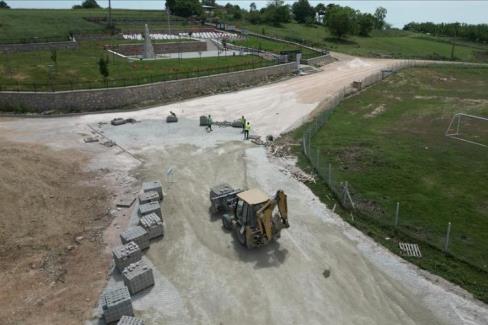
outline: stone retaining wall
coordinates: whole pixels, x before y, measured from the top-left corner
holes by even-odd
[[[197,78],[168,81],[144,85],[126,87],[90,90],[65,91],[61,92],[14,92],[8,91],[0,92],[0,111],[20,111],[41,113],[48,111],[54,111],[59,113],[84,112],[119,109],[137,105],[146,105],[158,103],[162,104],[179,99],[194,97],[257,84],[261,82],[293,74],[297,69],[297,64],[294,62],[251,70],[246,70]]]
[[[154,53],[157,54],[175,53],[207,51],[207,43],[199,41],[192,41],[188,42],[181,42],[159,43],[153,43]],[[134,56],[143,55],[144,49],[144,44],[122,44],[113,47],[109,45],[104,48],[111,49],[123,55],[128,56]]]
[[[13,44],[0,44],[0,53],[10,53],[27,52],[48,50],[55,49],[63,50],[70,49],[78,49],[78,43],[73,41],[67,41],[65,42],[59,42],[37,43]]]

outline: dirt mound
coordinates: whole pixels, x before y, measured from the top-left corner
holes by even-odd
[[[40,146],[7,142],[0,139],[0,207],[0,288],[0,318],[3,324],[80,324],[97,300],[104,281],[109,260],[103,253],[102,231],[110,221],[110,217],[107,213],[107,195],[104,190],[96,186],[94,175],[81,170],[84,159],[79,153],[71,151],[56,151]]]

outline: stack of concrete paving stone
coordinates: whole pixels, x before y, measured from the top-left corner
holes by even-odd
[[[131,264],[124,269],[122,273],[124,283],[128,288],[130,293],[133,295],[145,289],[154,285],[154,278],[152,270],[148,265],[141,260],[141,261]]]
[[[146,230],[149,235],[149,238],[152,239],[162,236],[164,236],[164,226],[162,221],[160,217],[155,213],[151,213],[151,214],[143,216],[140,220],[140,225]]]
[[[139,204],[146,204],[152,202],[158,202],[160,201],[160,197],[158,192],[154,191],[147,191],[149,192],[145,192],[139,195]]]
[[[139,205],[138,213],[139,217],[142,217],[149,214],[153,213],[157,214],[162,220],[162,216],[161,207],[159,203],[160,202],[150,202],[148,203]]]
[[[131,241],[124,245],[119,246],[113,249],[113,258],[116,266],[119,271],[122,272],[124,268],[131,264],[141,260],[142,256],[141,250],[135,242]]]
[[[159,194],[159,201],[163,201],[164,197],[164,193],[163,192],[161,183],[158,181],[152,181],[150,182],[144,182],[142,187],[144,193],[149,192],[155,191],[156,192]]]
[[[102,301],[102,307],[104,319],[107,324],[117,321],[123,316],[134,316],[130,294],[128,288],[124,286],[124,287],[108,291],[104,295]]]
[[[122,317],[117,324],[118,325],[144,325],[144,321],[136,318],[135,317],[123,316]]]
[[[135,226],[130,228],[124,232],[120,234],[120,237],[123,244],[126,244],[132,241],[136,243],[139,247],[142,251],[143,250],[149,247],[149,236],[146,230],[143,228],[139,226]]]

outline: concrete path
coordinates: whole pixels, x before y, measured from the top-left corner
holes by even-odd
[[[488,324],[487,306],[470,299],[464,291],[443,282],[434,283],[415,267],[395,256],[343,222],[314,196],[307,187],[280,171],[287,161],[267,158],[264,148],[242,142],[239,129],[215,128],[214,132],[208,133],[198,126],[198,116],[211,113],[215,120],[232,120],[244,115],[250,120],[256,133],[276,135],[297,125],[309,116],[319,102],[333,95],[352,82],[368,76],[394,64],[395,60],[376,60],[345,57],[340,61],[323,67],[321,72],[243,91],[200,98],[134,112],[39,119],[0,119],[0,136],[15,141],[43,143],[58,149],[74,148],[91,155],[92,159],[86,167],[92,170],[102,170],[113,177],[111,188],[117,193],[117,183],[125,183],[131,176],[140,181],[156,178],[162,180],[168,192],[163,209],[166,226],[166,237],[150,246],[145,258],[155,267],[156,287],[134,298],[135,312],[149,324],[445,324]],[[279,242],[260,250],[248,251],[239,246],[231,235],[223,230],[218,219],[212,218],[208,212],[208,192],[210,187],[224,181],[242,187],[259,187],[269,194],[281,188],[288,194],[291,229],[285,231]],[[98,144],[84,144],[81,139],[92,132],[87,124],[98,129],[138,159],[115,147],[107,148]],[[117,231],[131,221],[118,217],[107,231],[107,243],[117,245]],[[115,127],[96,123],[109,121],[115,117],[131,117],[143,122]],[[171,109],[182,118],[178,124],[166,124],[163,120]],[[170,168],[176,170],[175,183],[165,183],[165,172]],[[331,269],[331,276],[325,279],[322,274],[325,269]],[[117,285],[116,278],[111,278],[109,285]]]

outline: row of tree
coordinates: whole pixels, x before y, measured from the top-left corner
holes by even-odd
[[[2,0],[1,2],[0,0],[0,9],[10,9],[10,8],[6,2]]]
[[[412,22],[404,26],[404,30],[423,33],[430,34],[436,36],[443,36],[463,38],[464,39],[475,42],[480,42],[484,43],[488,42],[488,24],[482,24],[474,25],[458,23],[441,23],[437,24],[430,22],[422,23],[418,23]]]

